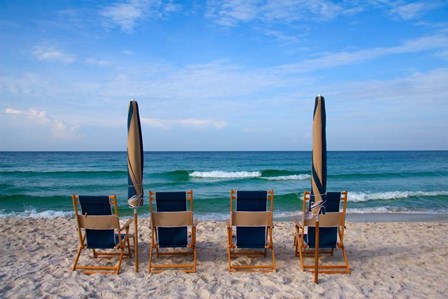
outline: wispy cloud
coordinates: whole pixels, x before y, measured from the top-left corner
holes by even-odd
[[[169,127],[169,123],[163,120],[152,118],[145,117],[141,117],[141,122],[145,125],[155,128],[164,129],[168,129]]]
[[[42,126],[49,130],[54,138],[61,139],[75,139],[81,137],[78,131],[78,126],[72,126],[62,121],[49,116],[46,111],[33,109],[22,110],[13,108],[5,108],[4,113],[13,117],[21,117],[21,121],[22,120],[28,121],[36,125]]]
[[[331,1],[321,0],[298,1],[290,0],[266,1],[252,0],[230,1],[223,1],[213,0],[207,2],[206,16],[217,24],[224,26],[234,26],[240,23],[246,23],[254,21],[260,21],[266,23],[285,23],[301,20],[314,20],[319,21],[326,20],[330,20],[340,15],[350,15],[361,11],[363,7],[358,7],[350,2],[335,3]]]
[[[421,37],[406,41],[399,45],[390,47],[367,49],[349,52],[347,51],[323,54],[318,57],[305,60],[298,63],[283,65],[278,67],[279,71],[302,72],[308,72],[326,68],[330,68],[362,62],[389,55],[412,53],[427,51],[434,51],[434,55],[439,55],[440,51],[444,51],[448,50],[448,34],[443,32],[435,35]]]
[[[85,60],[85,63],[88,64],[92,65],[105,66],[110,64],[110,62],[106,60],[94,58],[89,58]]]
[[[219,128],[224,128],[227,124],[226,122],[218,120],[200,119],[196,119],[191,118],[187,119],[182,119],[178,121],[175,122],[185,126],[198,127],[211,127],[221,129]]]
[[[416,2],[418,3],[409,3],[401,5],[398,5],[391,10],[392,13],[397,15],[401,17],[401,18],[405,20],[409,20],[414,18],[419,15],[422,14],[427,7],[424,3],[420,3]]]
[[[129,0],[124,2],[118,2],[112,5],[105,7],[100,11],[100,15],[105,18],[108,25],[117,26],[123,31],[129,33],[133,32],[138,22],[143,20],[146,18],[160,18],[167,14],[174,13],[179,11],[183,8],[180,4],[176,4],[172,2],[165,3],[160,0]]]
[[[406,21],[410,21],[419,20],[421,16],[430,11],[435,10],[447,5],[445,1],[420,1],[409,3],[402,1],[375,0],[361,1],[295,0],[279,0],[273,1],[251,0],[239,0],[231,1],[209,0],[206,8],[205,17],[215,24],[225,27],[235,27],[241,24],[250,24],[267,36],[272,37],[283,43],[296,43],[297,35],[303,34],[303,30],[297,30],[298,27],[310,27],[311,24],[315,23],[332,21],[342,16],[352,16],[369,11],[377,10],[382,14],[388,15]],[[276,25],[289,26],[294,30],[294,34],[286,34],[275,29]]]
[[[66,53],[59,49],[53,47],[37,46],[32,50],[32,53],[36,59],[43,61],[53,61],[65,63],[67,64],[75,62],[76,58],[73,54]]]
[[[117,3],[111,6],[107,7],[102,11],[101,10],[101,15],[107,19],[110,23],[119,26],[124,32],[129,32],[133,31],[136,22],[144,16],[148,5],[148,1],[130,1],[126,3]]]
[[[174,126],[180,126],[196,128],[210,128],[221,129],[227,126],[226,122],[220,120],[202,119],[190,118],[174,120],[159,119],[153,118],[141,117],[141,121],[142,123],[151,127],[162,129],[169,129]]]

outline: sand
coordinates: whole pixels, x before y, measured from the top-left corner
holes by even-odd
[[[149,226],[148,219],[139,219],[140,249],[140,273],[134,273],[134,259],[128,259],[124,261],[120,275],[85,275],[80,271],[72,272],[71,268],[78,244],[75,220],[66,218],[40,219],[0,218],[0,298],[52,298],[56,297],[75,298],[85,297],[94,298],[301,298],[446,298],[448,291],[448,223],[425,222],[347,223],[345,242],[352,274],[323,274],[319,276],[319,284],[314,284],[312,274],[301,272],[298,259],[293,255],[293,224],[289,222],[277,222],[274,229],[274,239],[278,269],[276,273],[259,274],[255,273],[227,273],[226,239],[225,222],[201,221],[198,227],[198,273],[189,274],[179,271],[169,271],[159,274],[148,274]],[[338,252],[334,258],[342,258]]]

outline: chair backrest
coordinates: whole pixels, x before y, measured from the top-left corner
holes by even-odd
[[[156,235],[159,247],[184,247],[188,245],[188,226],[191,226],[193,222],[193,191],[191,190],[185,192],[149,192],[150,209],[151,217],[151,227],[157,231]]]
[[[86,244],[88,248],[97,249],[101,249],[114,248],[118,241],[115,235],[115,229],[119,228],[118,212],[116,196],[79,196],[73,195],[72,197],[79,230],[81,233],[81,229],[85,229],[86,237]],[[78,211],[78,202],[81,208],[81,215]],[[112,206],[114,209],[114,213],[112,213]],[[81,241],[82,243],[82,237],[80,234]]]
[[[319,215],[319,248],[336,248],[338,240],[338,228],[343,232],[345,221],[345,217],[347,202],[347,191],[341,192],[327,192],[326,201],[324,205],[325,213],[324,215]],[[310,208],[314,201],[314,196],[307,191],[304,194],[303,205],[304,211],[303,216],[304,226],[308,226],[308,232],[305,241],[309,247],[314,248],[315,246],[315,217],[309,217]],[[341,210],[341,200],[343,204],[342,211]]]
[[[236,226],[236,246],[242,248],[264,248],[266,245],[267,227],[272,225],[273,199],[273,190],[265,191],[243,191],[231,190],[230,203],[231,218],[232,226]]]

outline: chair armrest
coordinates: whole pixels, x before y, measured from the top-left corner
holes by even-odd
[[[121,231],[125,229],[128,230],[130,225],[133,221],[133,219],[129,219],[123,226],[121,226],[119,230]]]
[[[298,220],[300,219],[294,219],[293,221],[295,226],[301,229],[302,227],[302,223]]]

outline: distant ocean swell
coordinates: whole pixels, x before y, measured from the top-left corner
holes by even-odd
[[[99,177],[118,178],[122,178],[123,176],[127,176],[127,171],[90,170],[80,171],[69,171],[63,170],[65,171],[1,171],[0,174],[5,174],[12,178],[24,178],[22,179],[30,178],[28,179],[37,178],[90,178]]]
[[[145,152],[144,185],[145,203],[138,213],[146,217],[148,212],[147,191],[167,191],[194,190],[195,212],[200,219],[227,219],[229,211],[229,190],[262,190],[275,189],[275,217],[287,217],[297,215],[301,212],[303,191],[310,188],[311,183],[310,168],[311,152]],[[0,216],[29,217],[63,217],[72,215],[71,194],[116,194],[120,211],[127,218],[134,212],[127,206],[127,181],[126,152],[0,152]],[[407,152],[328,152],[328,191],[349,190],[348,212],[355,214],[378,213],[425,214],[448,214],[448,151],[411,151]]]

